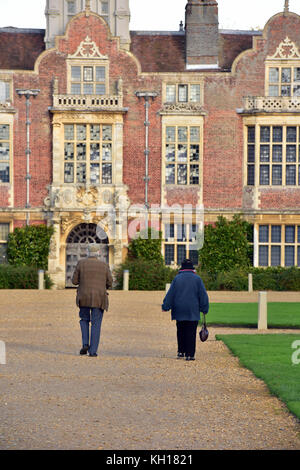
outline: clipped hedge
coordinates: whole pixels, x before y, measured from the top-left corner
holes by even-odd
[[[163,264],[156,261],[151,261],[141,258],[139,259],[127,260],[117,268],[115,269],[114,274],[116,283],[115,288],[118,290],[123,289],[123,270],[129,270],[129,290],[136,290],[150,291],[155,290],[165,290],[165,285],[172,282],[178,271],[168,267]]]
[[[6,264],[0,266],[0,289],[38,289],[38,268],[30,266],[14,266]],[[53,283],[48,275],[45,275],[45,288],[50,289]]]
[[[202,278],[207,290],[248,291],[248,274],[252,272],[253,278],[253,289],[256,291],[266,290],[281,291],[300,291],[300,269],[295,267],[287,268],[278,267],[262,268],[254,268],[252,267],[246,270],[239,269],[213,275],[203,272],[198,271],[198,273]]]
[[[197,268],[197,272],[201,277],[207,290],[210,291],[248,291],[248,274],[253,273],[253,289],[256,291],[266,290],[281,291],[300,291],[300,269],[294,267],[288,268],[275,267],[271,268],[260,268],[238,269],[214,275],[203,271]],[[154,290],[165,290],[165,285],[171,282],[178,273],[178,269],[173,269],[157,262],[140,259],[128,260],[114,270],[115,280],[115,289],[123,289],[123,270],[129,270],[129,289],[149,291]]]

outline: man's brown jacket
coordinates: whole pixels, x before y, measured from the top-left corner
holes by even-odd
[[[79,261],[73,274],[72,281],[74,285],[78,285],[76,303],[80,307],[100,308],[104,310],[108,310],[108,298],[107,289],[112,288],[112,276],[108,265],[95,257],[89,257]]]

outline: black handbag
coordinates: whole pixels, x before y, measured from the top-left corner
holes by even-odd
[[[206,326],[206,321],[204,313],[203,315],[203,324],[201,329],[199,333],[200,340],[203,342],[204,342],[208,339],[209,333]]]

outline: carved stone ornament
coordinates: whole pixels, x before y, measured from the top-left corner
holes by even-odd
[[[200,104],[192,103],[165,103],[162,108],[160,112],[162,115],[163,113],[170,114],[183,114],[187,112],[190,114],[190,113],[197,114],[203,114],[203,109],[201,105]]]
[[[88,189],[84,187],[80,187],[79,189],[78,187],[76,198],[77,198],[77,202],[85,206],[89,206],[96,205],[98,201],[98,191],[96,187],[92,187]]]
[[[300,54],[298,49],[294,42],[293,42],[287,37],[286,36],[285,40],[280,43],[274,55],[272,56],[267,57],[267,59],[274,59],[299,60],[300,58]]]
[[[68,231],[69,231],[70,227],[72,227],[81,223],[82,223],[82,218],[75,217],[77,218],[70,217],[66,217],[61,220],[61,233],[63,234]]]
[[[98,47],[95,42],[90,39],[88,35],[83,42],[82,41],[78,47],[76,52],[72,55],[68,55],[68,58],[77,59],[75,58],[84,59],[92,59],[90,58],[97,59],[108,59],[108,57],[101,54]]]

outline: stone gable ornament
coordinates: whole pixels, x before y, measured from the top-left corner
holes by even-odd
[[[98,59],[103,59],[107,60],[109,58],[108,57],[101,54],[98,47],[95,42],[90,39],[88,35],[80,44],[77,49],[75,53],[73,54],[68,55],[68,58],[76,59],[91,59],[89,58]]]
[[[272,59],[277,59],[281,60],[283,59],[290,60],[299,60],[300,58],[300,54],[298,49],[295,43],[290,40],[288,36],[287,36],[279,45],[274,55],[266,58],[269,60]]]

